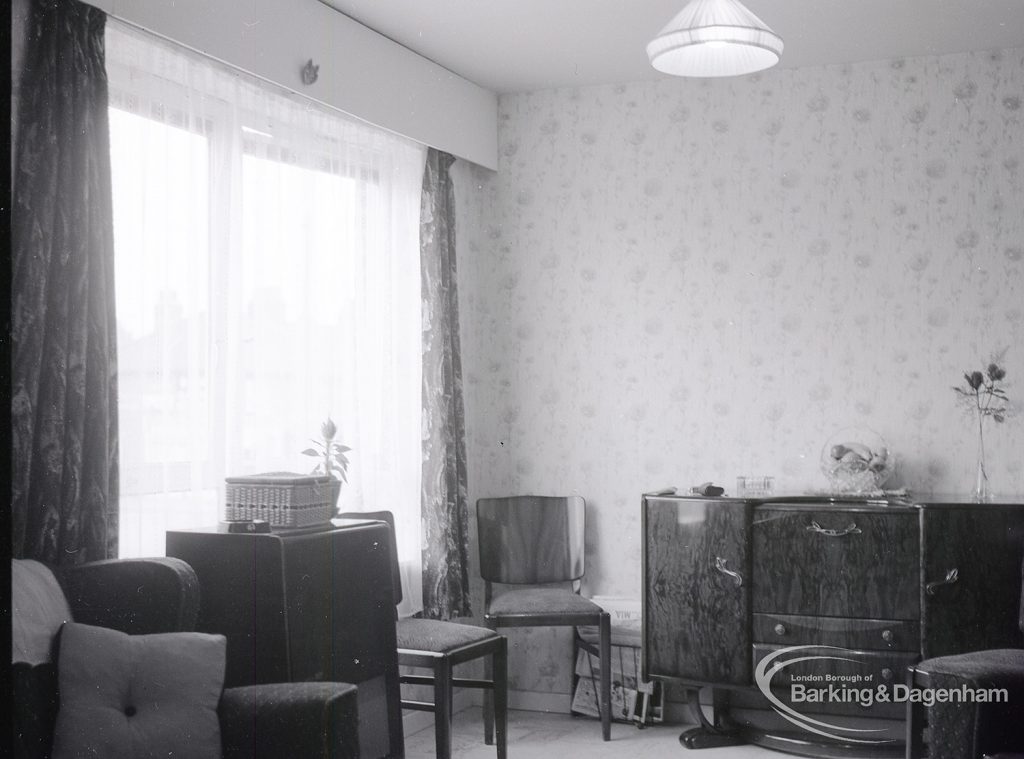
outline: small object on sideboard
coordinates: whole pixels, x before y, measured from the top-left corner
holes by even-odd
[[[850,427],[842,429],[830,437],[823,447],[820,458],[820,467],[830,484],[831,492],[839,494],[865,494],[878,493],[894,473],[896,465],[895,457],[879,434],[867,428]]]
[[[229,533],[269,533],[271,530],[270,524],[267,520],[261,519],[252,519],[250,520],[244,519],[242,520],[228,520],[224,522]]]
[[[646,492],[643,496],[655,497],[662,496],[675,495],[677,492],[677,488],[673,486],[669,486],[664,488]]]
[[[736,496],[740,497],[762,496],[769,496],[773,494],[774,490],[774,477],[770,476],[737,476]]]
[[[710,481],[709,481],[690,488],[690,494],[695,495],[699,495],[712,497],[721,496],[724,492],[724,488],[715,485]]]

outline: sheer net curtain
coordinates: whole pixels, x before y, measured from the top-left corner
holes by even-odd
[[[340,504],[344,510],[393,510],[409,614],[420,605],[421,334],[419,244],[420,189],[425,152],[421,146],[354,121],[112,20],[107,32],[114,209],[118,341],[120,357],[121,507],[120,556],[163,555],[167,529],[215,524],[220,516],[224,477],[270,471],[309,472],[312,460],[300,454],[328,415],[338,424],[338,439],[354,449]]]

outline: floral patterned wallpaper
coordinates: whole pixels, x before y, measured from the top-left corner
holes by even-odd
[[[459,268],[471,502],[483,495],[580,493],[588,499],[587,594],[640,596],[640,499],[642,491],[714,480],[732,493],[737,475],[775,475],[777,493],[826,488],[817,460],[828,436],[847,425],[869,427],[884,437],[900,461],[895,483],[930,492],[968,491],[973,483],[976,439],[951,390],[965,369],[983,367],[992,352],[1005,347],[1010,397],[1024,402],[1024,49],[792,70],[726,80],[678,80],[535,92],[501,97],[499,109],[501,163],[496,175],[465,163],[457,167]],[[569,659],[545,632],[513,641],[514,688],[567,692]],[[988,431],[990,478],[997,493],[1024,494],[1024,413]],[[516,665],[517,647],[530,653],[531,665]]]

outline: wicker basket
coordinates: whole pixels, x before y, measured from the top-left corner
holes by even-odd
[[[249,476],[226,478],[226,493],[224,515],[225,521],[261,519],[278,528],[295,528],[319,524],[329,521],[334,514],[340,483],[329,476],[299,474],[288,472],[271,472]]]

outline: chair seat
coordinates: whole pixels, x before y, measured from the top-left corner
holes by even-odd
[[[928,675],[952,676],[982,687],[996,687],[1019,688],[1024,686],[1024,649],[995,649],[928,659],[915,666],[917,670]]]
[[[601,615],[602,609],[597,604],[569,590],[562,588],[531,588],[506,590],[492,600],[487,615],[493,617],[506,615],[529,614],[586,614]]]
[[[445,653],[470,644],[497,638],[498,634],[492,630],[483,627],[446,621],[414,618],[399,619],[396,625],[397,648],[438,653]]]

